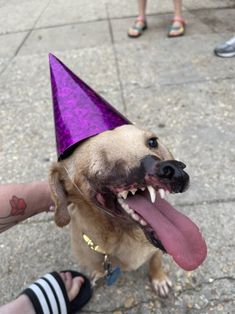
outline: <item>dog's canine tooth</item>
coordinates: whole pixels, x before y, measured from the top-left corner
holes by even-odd
[[[148,225],[147,224],[146,221],[145,221],[142,219],[140,219],[140,224],[144,226]]]
[[[135,195],[135,194],[137,190],[137,189],[134,188],[129,191],[134,195]]]
[[[131,216],[134,220],[139,221],[140,219],[140,218],[136,213],[132,213]]]
[[[164,199],[165,197],[165,190],[161,188],[161,189],[158,190],[161,198]]]
[[[156,199],[156,190],[150,185],[148,185],[147,188],[149,192],[152,204],[153,203],[154,203]]]

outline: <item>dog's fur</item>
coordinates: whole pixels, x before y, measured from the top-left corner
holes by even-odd
[[[148,140],[157,136],[151,132],[142,130],[133,125],[124,125],[113,130],[104,132],[86,140],[78,145],[70,156],[54,164],[51,169],[49,179],[52,196],[56,206],[55,221],[58,226],[63,227],[71,221],[72,239],[73,250],[79,264],[86,267],[90,274],[95,279],[104,276],[103,262],[105,256],[90,249],[81,236],[86,233],[93,242],[101,247],[109,256],[113,265],[119,265],[123,271],[135,270],[148,260],[150,265],[149,276],[154,288],[162,297],[168,294],[171,283],[163,270],[161,263],[162,252],[151,244],[147,239],[141,227],[126,214],[118,215],[112,210],[108,210],[103,206],[98,206],[94,200],[97,190],[101,191],[105,187],[117,186],[121,182],[131,176],[134,181],[137,175],[141,160],[148,155],[155,156],[157,160],[173,160],[172,155],[165,146],[158,140],[158,145],[155,149],[148,146]]]

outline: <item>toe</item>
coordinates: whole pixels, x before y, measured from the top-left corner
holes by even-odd
[[[161,280],[153,279],[152,282],[153,287],[157,294],[162,297],[167,297],[170,291],[171,286],[172,288],[172,283],[170,279],[167,277],[163,280]]]

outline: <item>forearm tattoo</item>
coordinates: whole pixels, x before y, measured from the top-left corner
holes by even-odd
[[[22,198],[18,198],[17,196],[13,195],[11,199],[9,200],[10,206],[10,211],[8,215],[3,217],[0,216],[0,233],[3,231],[7,230],[7,229],[16,224],[23,219],[19,219],[19,216],[21,216],[25,215],[27,205],[24,199]]]

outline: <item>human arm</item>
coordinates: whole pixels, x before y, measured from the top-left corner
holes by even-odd
[[[28,183],[20,183],[6,184],[0,185],[0,233],[8,229],[18,223],[30,217],[42,212],[46,211],[50,211],[51,206],[53,206],[53,201],[51,200],[49,187],[48,182],[44,181],[36,181]]]

